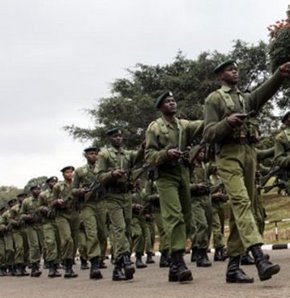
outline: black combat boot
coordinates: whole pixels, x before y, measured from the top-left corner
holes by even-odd
[[[62,275],[58,270],[59,264],[55,263],[57,264],[53,264],[55,272],[55,277],[61,277]]]
[[[56,277],[55,273],[55,269],[56,270],[53,262],[47,262],[48,269],[49,269],[48,273],[48,277],[52,278]]]
[[[14,276],[15,274],[15,270],[14,266],[11,265],[7,266],[7,268],[6,275],[9,276]]]
[[[241,256],[241,265],[255,265],[255,260],[249,255],[249,251],[245,251],[247,252]]]
[[[33,277],[39,277],[42,273],[39,269],[39,264],[37,263],[32,263],[31,269],[31,273],[30,276]]]
[[[0,277],[6,276],[6,268],[4,267],[0,267]]]
[[[86,260],[81,257],[80,260],[81,260],[81,264],[80,269],[82,270],[86,270],[90,268],[88,265],[88,264],[87,260]]]
[[[124,254],[122,260],[123,258],[123,264],[124,268],[125,276],[127,280],[133,279],[133,276],[135,272],[135,268],[130,259],[130,255],[128,254]]]
[[[255,260],[255,262],[260,280],[263,281],[270,279],[272,275],[277,274],[280,270],[280,266],[277,264],[272,264],[264,254],[262,250],[260,245],[255,245],[250,248],[250,250]]]
[[[148,266],[142,262],[142,253],[137,253],[136,251],[136,268],[140,269],[145,268]]]
[[[161,255],[159,265],[160,268],[168,267],[170,266],[169,251],[167,250],[163,250],[161,253]]]
[[[197,252],[198,248],[196,247],[192,247],[191,254],[191,262],[196,262],[197,256]]]
[[[197,252],[196,263],[197,267],[210,267],[212,264],[209,260],[207,253],[207,249],[198,249]]]
[[[21,267],[22,271],[22,276],[29,276],[29,274],[26,270],[26,265],[22,265],[22,269]]]
[[[214,261],[225,261],[228,257],[227,253],[224,247],[219,247],[215,249],[214,257]]]
[[[112,280],[115,281],[122,281],[126,280],[126,277],[122,269],[123,264],[123,260],[119,260],[115,265],[113,271]]]
[[[100,269],[106,269],[107,267],[106,263],[105,263],[103,258],[101,258],[100,263]]]
[[[64,278],[74,278],[78,276],[79,275],[75,273],[72,268],[73,264],[73,260],[71,259],[66,259],[64,265],[65,265],[65,269]]]
[[[169,272],[169,280],[170,282],[179,281],[179,282],[192,281],[193,279],[191,271],[186,267],[183,257],[183,251],[175,251],[177,252],[173,252],[171,256],[172,257],[172,261]]]
[[[152,257],[153,257],[153,253],[151,252],[147,252],[146,255],[147,253],[146,264],[150,264],[155,263],[155,262]]]
[[[17,264],[16,266],[15,264],[15,276],[19,277],[23,276],[22,267],[22,265],[21,264]]]
[[[226,282],[229,283],[252,283],[254,282],[254,278],[252,278],[246,275],[246,274],[243,270],[239,268],[240,264],[240,256],[235,256],[237,257],[231,257],[230,256],[226,274]]]
[[[101,279],[103,278],[102,274],[100,270],[100,259],[99,257],[95,257],[90,260],[91,264],[90,273],[90,279]]]

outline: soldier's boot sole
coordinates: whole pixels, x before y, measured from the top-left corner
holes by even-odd
[[[178,280],[180,282],[192,281],[193,279],[192,273],[191,271],[187,269],[188,270],[185,270],[177,274]]]

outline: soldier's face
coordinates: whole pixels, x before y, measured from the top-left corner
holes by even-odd
[[[229,65],[221,72],[220,77],[221,80],[227,82],[225,83],[234,84],[238,83],[239,79],[239,72],[236,66],[234,65]]]
[[[168,98],[164,99],[162,103],[161,102],[160,110],[163,114],[167,115],[171,115],[176,113],[177,109],[177,104],[174,98],[172,97],[166,97]]]
[[[63,176],[65,180],[72,180],[73,178],[74,173],[73,170],[69,169],[65,171],[64,170]]]
[[[85,153],[85,157],[89,163],[95,163],[97,159],[97,154],[99,154],[95,151],[90,151]]]
[[[116,133],[110,136],[109,137],[110,142],[112,145],[112,146],[117,148],[121,147],[123,142],[123,138],[122,134],[118,133]]]
[[[37,196],[36,197],[41,193],[41,189],[40,188],[36,188],[32,190],[32,191],[33,196]]]

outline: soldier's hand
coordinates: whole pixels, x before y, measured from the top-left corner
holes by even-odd
[[[289,62],[282,64],[279,68],[280,72],[283,77],[290,77],[290,62]]]
[[[168,157],[173,160],[177,160],[181,157],[182,153],[181,151],[175,148],[170,148],[172,149],[168,149],[167,152]]]
[[[60,206],[64,204],[64,200],[62,199],[58,199],[57,201],[57,205],[61,205]]]
[[[126,172],[125,171],[120,169],[115,169],[117,170],[112,171],[112,176],[117,179],[122,177],[124,176]]]
[[[243,123],[243,119],[245,119],[245,114],[241,113],[235,113],[231,114],[231,115],[227,117],[227,121],[231,127],[237,127],[242,125]]]

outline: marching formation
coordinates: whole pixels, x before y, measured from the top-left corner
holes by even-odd
[[[132,280],[137,269],[141,269],[154,262],[155,234],[159,234],[160,268],[168,267],[168,282],[186,282],[194,279],[184,260],[188,239],[191,244],[191,262],[196,262],[196,267],[208,267],[213,266],[207,254],[211,237],[214,249],[214,261],[228,261],[226,272],[226,283],[251,283],[255,280],[246,274],[239,266],[255,264],[261,281],[267,280],[279,272],[281,266],[272,263],[267,255],[262,250],[265,214],[261,192],[272,175],[276,177],[275,186],[279,186],[285,194],[290,194],[290,110],[282,117],[284,127],[275,139],[275,147],[264,150],[256,149],[259,138],[259,125],[256,116],[265,104],[278,90],[285,79],[290,77],[290,62],[284,64],[263,84],[251,93],[244,94],[238,89],[239,73],[235,61],[229,60],[217,66],[214,70],[221,87],[206,97],[204,108],[204,120],[192,121],[176,118],[177,104],[172,93],[167,90],[156,99],[156,107],[162,116],[149,124],[144,141],[137,150],[128,150],[124,148],[122,131],[118,128],[112,128],[106,132],[108,144],[105,148],[89,147],[83,153],[87,163],[75,169],[71,164],[61,168],[63,178],[60,182],[55,175],[47,179],[45,185],[32,185],[29,193],[21,193],[0,205],[0,276],[24,276],[39,277],[42,273],[40,266],[42,259],[50,277],[76,278],[78,274],[73,270],[77,253],[81,261],[81,270],[89,269],[89,279],[103,279],[102,270],[106,268],[106,262],[109,246],[113,266],[112,281]],[[226,244],[224,234],[224,205],[229,205],[229,235]],[[273,158],[273,168],[265,168],[261,162],[265,158]],[[141,260],[145,252],[147,257],[145,263]],[[135,257],[135,263],[131,260],[132,253]],[[32,270],[27,272],[28,265]]]

